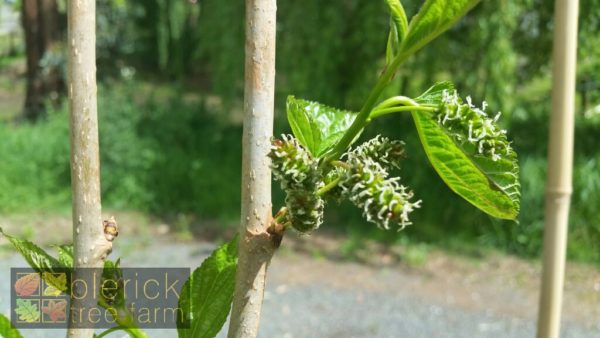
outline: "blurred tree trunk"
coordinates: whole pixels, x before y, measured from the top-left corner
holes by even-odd
[[[23,0],[21,8],[21,20],[25,37],[27,71],[26,72],[26,96],[24,106],[24,117],[29,120],[35,120],[43,114],[44,110],[44,101],[49,94],[57,93],[61,90],[63,81],[61,73],[57,66],[53,66],[43,71],[40,64],[46,53],[57,46],[61,38],[60,17],[56,0]]]
[[[578,18],[579,0],[555,0],[555,21],[553,51],[553,71],[552,104],[548,151],[548,167],[546,189],[542,279],[541,283],[537,338],[559,338],[561,322],[569,217],[569,213],[572,191],[575,107],[577,56]]]

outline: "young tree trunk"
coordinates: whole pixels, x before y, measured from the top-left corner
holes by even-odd
[[[275,46],[276,0],[246,0],[245,84],[242,177],[242,199],[239,256],[233,305],[228,336],[230,338],[253,338],[257,336],[263,299],[267,268],[278,245],[279,234],[272,234],[268,232],[272,218],[271,193],[271,174],[267,155],[270,149],[270,140],[272,135],[273,121],[275,69]]]
[[[555,0],[555,25],[553,55],[553,85],[548,162],[548,175],[546,188],[543,268],[537,338],[558,338],[560,334],[560,326],[567,239],[569,210],[572,187],[572,173],[574,134],[574,120],[577,34],[578,0]]]
[[[40,63],[46,53],[59,43],[61,35],[60,31],[59,16],[56,0],[23,0],[21,8],[21,19],[25,38],[26,60],[27,58],[26,85],[26,96],[24,106],[24,117],[29,120],[35,120],[43,114],[44,110],[44,101],[48,95],[54,92],[59,92],[62,84],[60,71],[55,67],[48,69],[48,74],[42,74]]]
[[[95,0],[71,0],[68,5],[69,79],[68,88],[70,104],[71,154],[71,170],[73,209],[73,228],[75,279],[80,278],[87,281],[92,271],[101,272],[105,258],[112,248],[112,242],[107,240],[104,233],[101,215],[99,149],[96,94],[95,9]],[[97,306],[95,297],[90,297],[92,286],[88,285],[88,297],[77,299],[85,291],[80,283],[73,290],[74,296],[71,301],[71,318],[68,337],[88,338],[93,336],[93,326],[83,318],[72,315],[80,309],[89,309]],[[86,328],[76,328],[81,322]]]

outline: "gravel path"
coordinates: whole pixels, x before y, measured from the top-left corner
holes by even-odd
[[[354,263],[314,259],[306,255],[287,253],[276,257],[270,269],[271,273],[265,298],[263,318],[259,337],[272,338],[366,338],[413,337],[476,338],[535,337],[535,307],[530,301],[536,297],[503,297],[502,292],[515,293],[510,290],[498,290],[501,299],[486,299],[488,293],[485,289],[478,293],[469,292],[469,297],[479,299],[483,307],[475,302],[461,301],[457,290],[472,289],[472,285],[461,284],[451,285],[453,278],[444,281],[426,273],[394,267],[372,267]],[[157,245],[125,255],[124,266],[197,266],[214,248],[212,244],[189,243]],[[10,254],[0,260],[0,310],[7,315],[9,303],[9,267],[25,266],[24,261],[18,256]],[[589,338],[600,337],[600,319],[596,322],[567,322],[563,324],[563,338]],[[64,330],[25,330],[25,337],[64,337]],[[172,330],[148,330],[150,337],[176,337],[176,332]],[[507,307],[495,306],[496,302],[504,302],[517,308],[525,308],[524,312],[502,310]],[[123,337],[122,333],[114,333],[109,337]],[[217,337],[227,337],[222,331]],[[117,257],[119,253],[115,252],[112,256]]]

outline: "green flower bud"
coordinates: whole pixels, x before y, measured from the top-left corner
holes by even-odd
[[[472,104],[470,96],[466,98],[466,104],[459,98],[456,91],[450,92],[444,91],[437,115],[437,119],[438,123],[450,131],[452,137],[458,142],[463,145],[469,145],[472,153],[488,157],[495,161],[499,160],[502,155],[508,155],[511,151],[510,144],[506,136],[506,130],[499,129],[496,123],[502,114],[498,112],[494,118],[490,118],[485,111],[487,104],[484,100],[481,108],[476,107]]]
[[[304,233],[317,229],[323,223],[324,200],[317,195],[317,190],[323,186],[322,178],[318,169],[318,163],[299,143],[292,135],[282,135],[282,139],[273,139],[272,146],[269,156],[273,162],[271,166],[275,179],[279,181],[282,189],[286,194],[285,202],[288,210],[286,217],[292,227],[297,230]]]

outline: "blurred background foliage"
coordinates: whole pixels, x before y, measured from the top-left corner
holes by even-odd
[[[244,0],[198,0],[99,0],[98,5],[98,44],[99,108],[104,208],[142,211],[165,217],[182,213],[231,225],[238,221],[240,204],[241,106],[243,94]],[[437,80],[452,80],[463,95],[470,94],[476,101],[487,100],[491,109],[503,111],[502,122],[520,156],[522,190],[522,210],[518,224],[491,219],[461,200],[444,185],[427,162],[409,115],[378,119],[364,137],[380,133],[406,141],[408,158],[401,172],[402,179],[424,203],[414,216],[414,225],[399,234],[377,230],[361,221],[360,212],[347,205],[328,207],[326,227],[348,233],[353,238],[375,238],[391,244],[407,240],[430,243],[465,252],[475,252],[482,247],[494,247],[525,256],[539,255],[542,240],[543,210],[551,84],[550,83],[553,0],[484,1],[452,29],[412,58],[397,76],[386,94],[417,95]],[[389,21],[384,1],[362,0],[280,1],[278,11],[276,134],[289,131],[285,123],[284,99],[290,94],[357,111],[382,69]],[[0,213],[18,213],[69,210],[70,196],[68,121],[66,105],[49,102],[36,123],[21,120],[19,104],[0,104]],[[574,187],[569,240],[569,256],[573,259],[600,263],[600,51],[600,0],[581,1],[577,89],[577,124]],[[25,85],[21,70],[26,51],[23,40],[0,32],[0,99],[11,103],[10,95],[23,95]],[[1,0],[3,11],[18,9],[21,3]],[[408,13],[415,13],[421,1],[404,1]],[[277,208],[282,195],[274,184]],[[54,63],[65,61],[52,50]],[[64,1],[57,3],[64,20]]]

